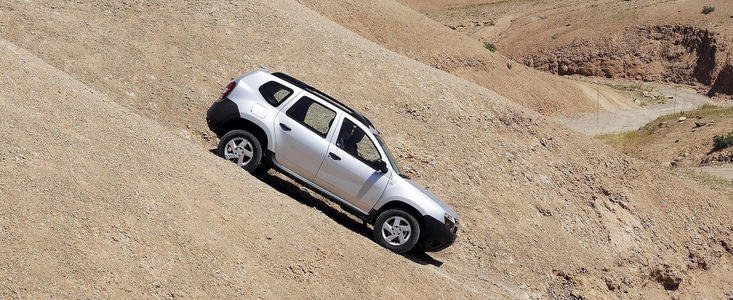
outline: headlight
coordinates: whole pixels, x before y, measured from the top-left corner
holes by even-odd
[[[453,233],[455,233],[457,230],[457,220],[450,215],[446,213],[444,215],[444,222],[446,227]]]

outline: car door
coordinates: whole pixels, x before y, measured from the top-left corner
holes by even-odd
[[[282,109],[275,118],[275,161],[287,169],[308,180],[313,181],[329,147],[328,140],[332,125],[338,113],[327,104],[315,100],[307,95],[305,95]]]
[[[374,168],[372,163],[384,158],[376,146],[373,137],[362,127],[344,115],[342,119],[340,129],[333,134],[339,134],[330,140],[334,142],[329,144],[328,153],[315,179],[315,183],[328,190],[362,210],[368,212],[380,198],[386,187],[392,172],[384,174]]]

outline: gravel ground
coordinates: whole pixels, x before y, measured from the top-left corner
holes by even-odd
[[[293,0],[235,2],[223,1],[150,3],[18,1],[0,3],[0,34],[4,39],[0,62],[4,75],[0,76],[0,158],[0,245],[0,294],[9,297],[170,297],[174,296],[455,298],[628,297],[721,297],[729,293],[733,277],[730,253],[733,203],[722,195],[621,154],[581,134],[568,129],[488,89],[383,48]],[[291,73],[365,113],[377,126],[410,175],[455,208],[463,223],[457,244],[439,253],[405,257],[386,251],[371,241],[366,229],[336,209],[277,176],[254,178],[207,152],[216,141],[205,134],[204,113],[227,80],[262,65]]]

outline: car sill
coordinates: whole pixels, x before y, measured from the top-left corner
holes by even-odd
[[[277,162],[273,159],[272,161],[276,168],[286,175],[302,183],[308,187],[325,196],[347,206],[351,209],[363,215],[364,216],[368,216],[368,213],[332,193],[326,190],[309,180],[304,178],[301,176],[283,166]]]

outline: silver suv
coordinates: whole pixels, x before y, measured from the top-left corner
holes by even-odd
[[[356,215],[373,226],[374,238],[381,245],[395,252],[403,253],[417,247],[425,251],[439,251],[449,246],[455,241],[459,218],[454,211],[422,187],[402,174],[392,155],[371,122],[362,115],[326,94],[284,73],[273,73],[260,69],[238,78],[227,85],[220,98],[209,108],[206,119],[208,126],[220,139],[218,150],[220,155],[250,172],[263,172],[272,167],[339,204],[347,211]]]

